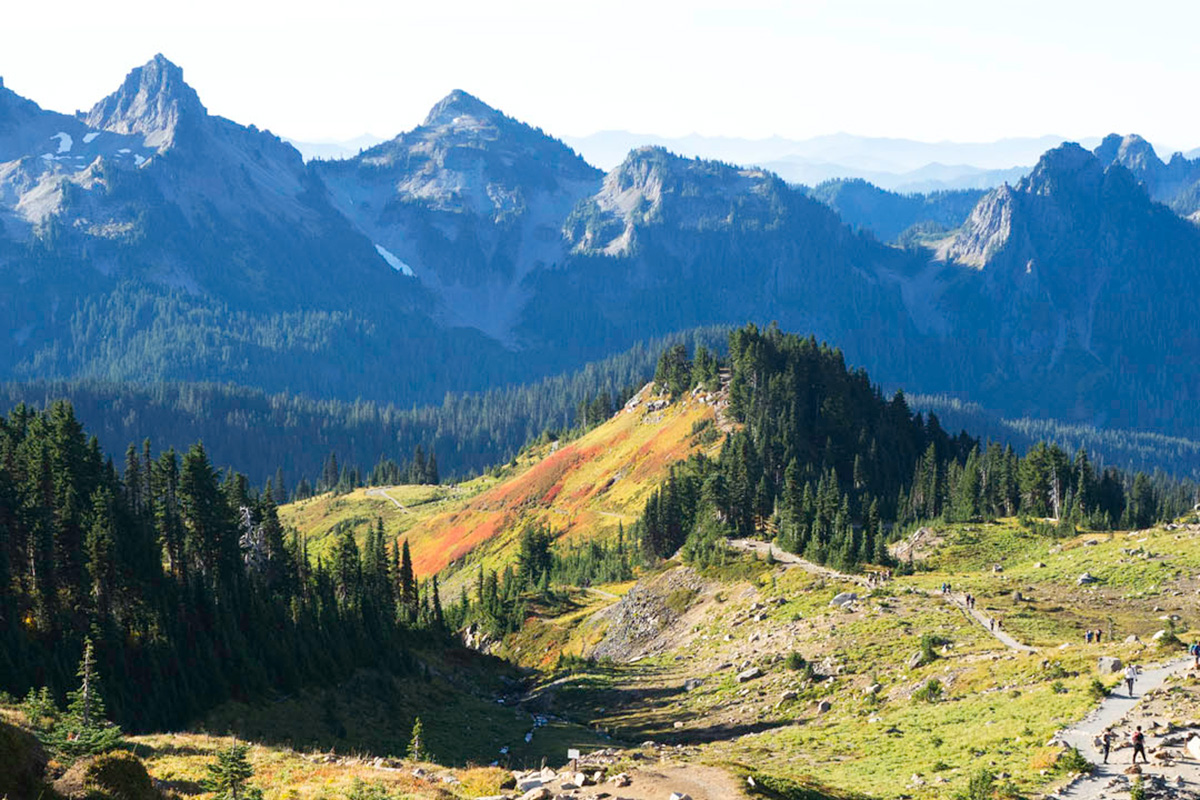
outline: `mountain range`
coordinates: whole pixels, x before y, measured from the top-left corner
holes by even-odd
[[[444,394],[541,377],[625,349],[633,342],[699,325],[771,321],[827,339],[883,382],[957,396],[1005,413],[1195,434],[1200,391],[1192,365],[1197,349],[1188,301],[1196,292],[1200,228],[1183,218],[1194,212],[1196,163],[1178,155],[1165,165],[1137,137],[1108,137],[1093,153],[1072,143],[1049,150],[1026,177],[987,192],[903,201],[863,185],[804,191],[768,169],[686,158],[659,147],[638,147],[607,173],[592,166],[566,144],[459,91],[452,92],[414,129],[344,160],[305,162],[297,150],[269,132],[209,115],[177,66],[158,55],[85,114],[57,115],[0,87],[0,325],[12,343],[0,358],[0,377],[229,382],[323,396],[424,403]]]

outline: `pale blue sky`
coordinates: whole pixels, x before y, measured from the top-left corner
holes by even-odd
[[[6,3],[0,73],[8,87],[58,111],[86,107],[116,87],[127,71],[160,51],[180,65],[210,111],[302,140],[341,139],[368,132],[387,137],[418,123],[432,103],[454,88],[463,88],[511,114],[557,135],[580,135],[607,128],[657,133],[802,138],[836,131],[927,140],[986,141],[1004,137],[1055,133],[1070,137],[1137,131],[1156,142],[1187,149],[1200,145],[1195,97],[1200,81],[1200,2],[949,1],[845,0],[838,2],[657,2],[653,0],[471,0],[313,3],[210,0],[204,3],[136,3],[125,0],[63,0],[54,5]]]

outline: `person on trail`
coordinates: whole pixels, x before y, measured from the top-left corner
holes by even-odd
[[[1137,755],[1140,753],[1143,759],[1143,763],[1148,763],[1148,759],[1145,752],[1144,745],[1144,735],[1141,726],[1138,726],[1130,738],[1134,749],[1132,763],[1136,764]]]
[[[989,625],[990,623],[990,629],[993,633],[994,632],[996,628],[996,622],[995,618],[990,618]]]
[[[1101,750],[1103,757],[1103,763],[1107,765],[1111,747],[1115,735],[1110,727],[1103,731],[1100,738],[1101,742]]]
[[[1093,640],[1093,632],[1090,628],[1086,632],[1085,638],[1086,644],[1091,644]]]
[[[1130,664],[1126,669],[1124,674],[1128,689],[1128,695],[1132,698],[1134,684],[1138,674],[1136,665]]]
[[[1200,670],[1200,640],[1191,646],[1190,653],[1194,659],[1194,668]]]
[[[1102,630],[1098,629],[1095,632],[1095,641],[1098,645],[1101,641],[1101,631]]]

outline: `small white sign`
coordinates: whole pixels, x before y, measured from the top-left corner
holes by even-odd
[[[581,757],[580,750],[576,749],[568,749],[567,754],[568,760],[576,760]]]

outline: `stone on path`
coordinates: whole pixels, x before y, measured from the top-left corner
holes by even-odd
[[[1103,656],[1098,659],[1098,672],[1101,674],[1115,674],[1120,673],[1123,668],[1123,664],[1121,659],[1113,656]]]

